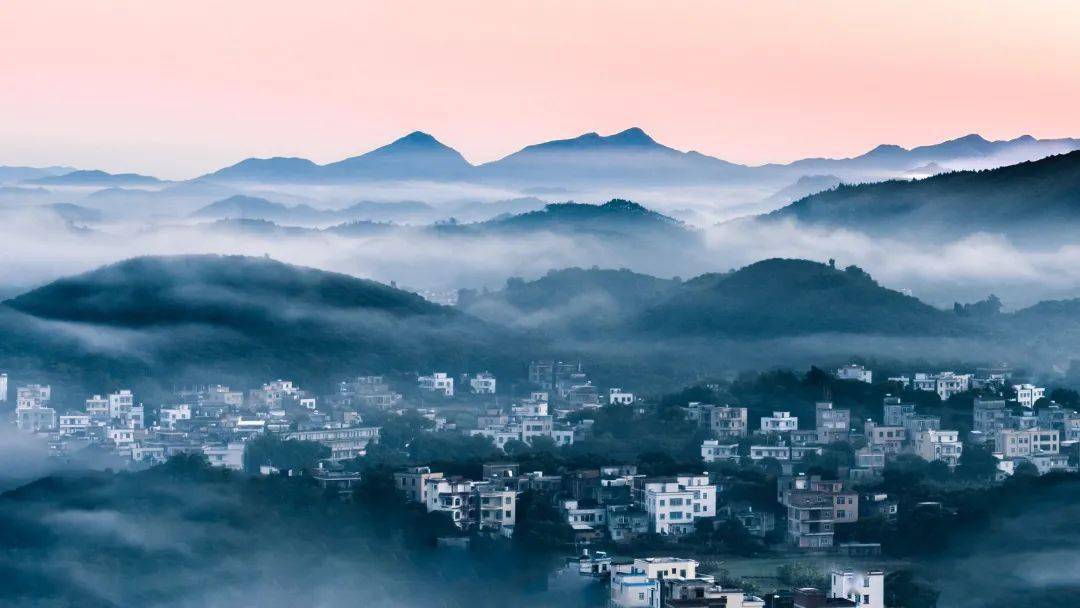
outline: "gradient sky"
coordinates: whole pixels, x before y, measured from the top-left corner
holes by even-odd
[[[310,2],[167,0],[92,1],[4,0],[0,10],[0,164],[64,164],[115,171],[141,171],[174,178],[189,177],[250,156],[293,155],[324,162],[363,152],[412,130],[427,130],[474,162],[493,160],[530,143],[593,131],[607,133],[638,125],[666,144],[749,164],[809,156],[851,156],[881,143],[920,145],[976,131],[990,138],[1080,136],[1080,1],[826,2],[574,2],[497,0],[472,2]]]

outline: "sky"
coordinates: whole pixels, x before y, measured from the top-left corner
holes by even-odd
[[[990,138],[1080,136],[1080,3],[1070,1],[830,2],[693,2],[489,0],[450,2],[123,0],[4,0],[0,14],[0,165],[62,165],[188,178],[252,156],[302,156],[324,163],[367,151],[414,130],[428,131],[476,163],[493,160],[533,143],[595,131],[606,134],[639,125],[662,143],[743,163],[783,162],[809,156],[853,156],[884,142],[913,147],[975,132]]]

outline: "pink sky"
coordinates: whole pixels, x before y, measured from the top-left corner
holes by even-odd
[[[991,138],[1080,136],[1080,2],[556,2],[552,1],[406,2],[140,1],[5,0],[0,13],[0,164],[65,164],[186,178],[250,156],[295,155],[325,162],[366,151],[413,130],[428,131],[475,162],[492,160],[531,143],[593,131],[608,133],[637,125],[668,145],[747,163],[782,161],[808,156],[851,156],[884,142],[912,146],[976,132]]]

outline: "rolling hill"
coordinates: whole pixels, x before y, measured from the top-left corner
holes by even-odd
[[[58,175],[50,175],[27,180],[23,183],[47,186],[85,186],[100,187],[149,186],[163,184],[162,180],[154,177],[132,173],[113,174],[98,170],[78,170]]]
[[[915,181],[891,181],[873,184],[845,185],[804,198],[763,217],[768,220],[792,219],[811,224],[849,228],[877,232],[911,232],[959,235],[981,231],[999,231],[1020,235],[1045,231],[1072,230],[1080,223],[1080,151],[990,170],[945,173]]]

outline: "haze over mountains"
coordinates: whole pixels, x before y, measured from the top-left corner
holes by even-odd
[[[703,371],[750,364],[764,347],[773,361],[804,362],[855,350],[862,356],[901,357],[918,342],[925,356],[949,356],[948,344],[978,347],[981,354],[1009,352],[1014,362],[1068,364],[1080,331],[1080,306],[1077,301],[1049,302],[1012,314],[1001,314],[992,305],[945,311],[881,286],[857,266],[842,269],[804,260],[767,260],[727,274],[706,274],[687,281],[672,281],[624,271],[569,269],[552,273],[536,282],[509,281],[505,292],[464,297],[460,311],[427,302],[415,294],[367,280],[257,258],[234,256],[174,256],[137,258],[48,284],[0,304],[0,363],[7,369],[33,368],[57,376],[74,364],[89,377],[106,373],[135,383],[151,375],[170,382],[208,373],[222,381],[288,372],[302,379],[323,380],[357,367],[374,372],[417,371],[438,364],[455,370],[480,366],[511,374],[541,352],[587,353],[601,368],[634,357],[638,366],[671,366]]]

